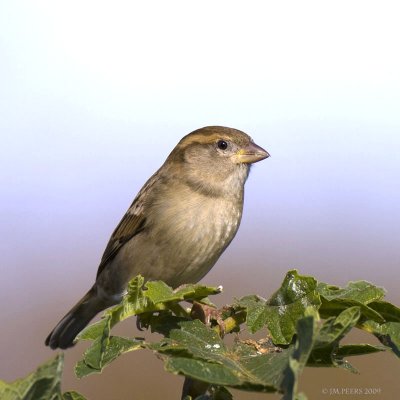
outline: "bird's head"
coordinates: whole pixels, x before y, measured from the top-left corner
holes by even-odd
[[[204,188],[206,187],[215,192],[227,191],[237,191],[238,187],[243,187],[245,181],[248,175],[251,164],[262,160],[269,157],[269,153],[259,146],[254,143],[250,136],[243,132],[236,129],[218,126],[209,126],[197,130],[183,137],[167,159],[167,162],[175,165],[175,168],[180,170],[179,176]]]

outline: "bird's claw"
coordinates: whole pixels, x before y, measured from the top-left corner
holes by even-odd
[[[198,319],[206,325],[210,326],[212,321],[215,321],[219,327],[221,336],[224,336],[225,332],[225,324],[220,311],[214,307],[194,301],[190,314],[193,319]]]

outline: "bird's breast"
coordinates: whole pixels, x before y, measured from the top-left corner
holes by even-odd
[[[198,246],[200,244],[206,245],[209,250],[220,247],[224,247],[226,242],[230,241],[237,230],[241,216],[241,210],[236,206],[230,202],[222,200],[209,200],[199,205],[194,205],[188,204],[186,208],[177,214],[176,234],[180,236],[180,240],[189,244]]]
[[[221,254],[231,241],[237,232],[240,223],[242,212],[242,202],[230,199],[210,197],[191,193],[186,197],[182,197],[178,200],[173,197],[165,199],[152,214],[157,218],[152,224],[152,238],[157,242],[157,248],[162,249],[160,263],[167,266],[170,272],[174,271],[174,275],[179,282],[195,282],[202,278],[215,263]]]
[[[208,241],[212,238],[216,241],[223,243],[236,231],[240,222],[242,211],[241,205],[237,202],[221,198],[216,198],[199,195],[195,196],[192,195],[174,202],[173,198],[170,202],[166,202],[159,211],[159,223],[161,229],[166,228],[170,232],[166,235],[179,236],[180,240],[191,242]]]

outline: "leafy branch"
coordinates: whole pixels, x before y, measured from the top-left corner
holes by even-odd
[[[87,327],[77,339],[92,342],[74,369],[78,378],[100,372],[118,357],[127,352],[144,349],[154,352],[164,361],[166,371],[186,376],[182,399],[227,400],[233,398],[227,388],[265,392],[281,392],[284,400],[306,398],[304,394],[297,394],[298,381],[304,367],[333,367],[344,368],[351,372],[358,372],[345,358],[389,350],[400,357],[400,308],[384,300],[385,290],[365,281],[350,282],[344,289],[317,281],[313,277],[302,276],[294,270],[287,273],[280,288],[268,300],[254,294],[235,300],[232,305],[217,310],[208,298],[221,292],[221,288],[198,285],[186,285],[174,290],[161,281],[146,282],[140,275],[130,282],[127,294],[120,304],[106,311],[100,321]],[[0,397],[6,399],[56,399],[81,400],[85,398],[75,392],[61,394],[60,383],[63,359],[60,354],[56,359],[44,365],[26,378],[10,384],[0,381]],[[118,322],[133,316],[138,316],[140,326],[162,334],[162,339],[157,342],[149,342],[144,339],[115,336],[111,334],[112,329]],[[373,334],[382,344],[341,344],[342,340],[354,327]],[[227,334],[243,331],[245,326],[251,335],[263,329],[266,335],[260,340],[236,335],[233,345],[228,345],[224,339]]]

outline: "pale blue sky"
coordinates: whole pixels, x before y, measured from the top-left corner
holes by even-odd
[[[186,2],[79,2],[2,2],[0,13],[0,105],[2,212],[1,234],[8,239],[0,245],[10,252],[15,247],[29,255],[34,250],[55,250],[56,241],[67,243],[74,231],[93,232],[93,223],[104,228],[95,239],[100,242],[92,262],[96,263],[110,232],[144,181],[157,169],[181,136],[201,126],[213,124],[232,126],[246,131],[273,156],[256,166],[248,183],[245,216],[241,234],[259,231],[258,239],[272,242],[270,252],[282,246],[282,253],[274,254],[282,263],[287,255],[285,241],[296,240],[295,255],[287,260],[288,267],[298,263],[306,268],[311,251],[329,259],[327,242],[343,239],[343,263],[349,256],[347,248],[351,236],[359,238],[352,250],[375,252],[365,258],[387,256],[398,260],[399,221],[400,57],[397,49],[400,30],[393,7],[388,3],[349,2],[330,4],[323,2],[251,2],[244,4],[233,2],[207,2],[197,5]],[[21,242],[22,231],[36,239]],[[93,277],[92,267],[85,272]],[[262,247],[268,259],[268,247]]]
[[[72,233],[79,230],[82,242],[98,223],[103,229],[96,238],[99,242],[92,262],[96,263],[110,232],[144,181],[157,169],[181,136],[201,126],[219,124],[243,129],[272,154],[272,158],[256,165],[248,183],[245,216],[241,234],[257,231],[259,240],[272,241],[270,252],[284,246],[275,256],[283,263],[287,254],[285,242],[296,241],[293,257],[287,260],[288,267],[298,263],[306,269],[312,251],[329,260],[328,242],[342,240],[343,262],[349,258],[351,238],[358,238],[353,248],[358,258],[365,250],[365,260],[385,256],[398,263],[399,217],[400,80],[399,27],[392,3],[346,2],[340,3],[314,2],[251,2],[244,4],[233,2],[203,2],[200,6],[184,2],[79,2],[1,2],[0,17],[0,130],[2,137],[0,175],[2,190],[2,245],[11,259],[14,247],[28,255],[40,248],[42,253],[55,248],[57,240],[67,248]],[[25,235],[31,235],[35,240],[20,240]],[[268,258],[268,247],[263,246],[264,257]],[[92,268],[84,272],[92,276]]]

